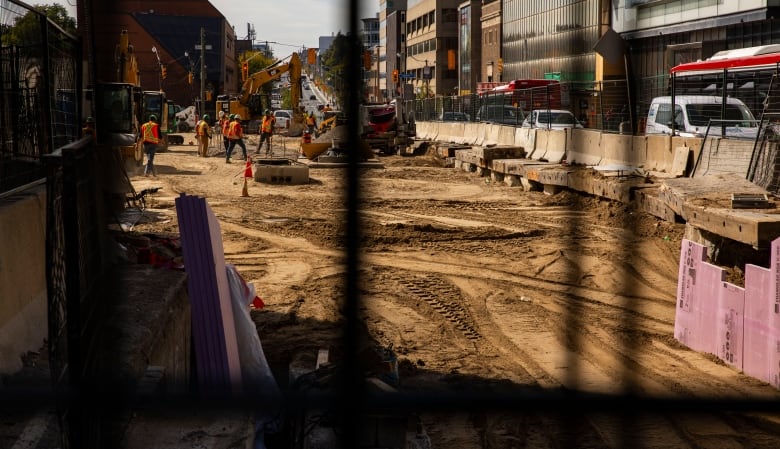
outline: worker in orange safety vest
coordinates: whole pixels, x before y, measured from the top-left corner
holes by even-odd
[[[241,116],[238,114],[234,114],[234,120],[229,125],[228,132],[229,145],[226,154],[226,163],[230,163],[230,158],[235,145],[239,145],[242,149],[243,153],[243,160],[247,160],[247,150],[243,138],[243,129],[241,123]]]
[[[209,143],[211,136],[211,129],[208,121],[210,118],[208,114],[204,114],[201,120],[197,123],[196,128],[196,136],[198,143],[198,155],[201,157],[207,157],[208,153],[208,149]]]
[[[147,163],[144,172],[144,176],[152,175],[156,177],[157,174],[154,165],[154,157],[161,138],[159,124],[156,123],[157,119],[156,115],[153,114],[149,116],[149,121],[145,123],[141,126],[141,131],[140,135],[147,158]]]
[[[259,154],[264,142],[266,142],[266,150],[265,155],[267,156],[272,154],[271,145],[271,139],[274,130],[276,119],[273,115],[270,109],[267,109],[263,118],[260,129],[260,140],[255,154]]]

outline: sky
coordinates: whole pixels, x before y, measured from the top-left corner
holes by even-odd
[[[318,37],[334,35],[340,31],[345,35],[348,29],[348,0],[208,0],[221,13],[234,28],[238,39],[246,39],[248,23],[254,27],[256,43],[268,41],[275,55],[281,58],[303,47],[309,48],[318,47]],[[361,11],[358,18],[376,17],[379,9],[379,0],[357,0]],[[72,16],[76,18],[76,0],[23,0],[28,4],[59,4],[65,6]]]

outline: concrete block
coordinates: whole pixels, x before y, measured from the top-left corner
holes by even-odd
[[[510,187],[516,187],[521,185],[521,177],[520,177],[516,175],[505,175],[503,176],[504,182],[505,184]]]
[[[601,132],[594,130],[578,130],[573,131],[571,144],[568,146],[566,158],[569,164],[591,165],[598,165],[603,158],[603,153],[601,140],[603,135]]]
[[[533,150],[527,157],[534,160],[539,160],[543,158],[547,148],[547,144],[548,132],[537,129],[533,129],[534,135],[534,145]]]
[[[288,165],[264,165],[256,164],[254,168],[254,181],[271,184],[279,184],[294,185],[305,184],[309,182],[309,167],[304,164]]]
[[[603,157],[599,164],[600,165],[614,164],[639,166],[645,163],[645,153],[634,152],[633,145],[633,137],[629,135],[611,134],[602,134],[601,144]]]
[[[527,191],[541,191],[543,190],[543,186],[539,182],[528,179],[523,177],[524,178],[520,178],[521,184],[524,190]]]
[[[690,148],[686,147],[677,147],[674,151],[674,155],[670,173],[674,176],[680,177],[685,176],[690,154],[691,154]]]

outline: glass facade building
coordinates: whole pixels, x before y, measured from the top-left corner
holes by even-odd
[[[592,49],[600,38],[600,1],[592,0],[550,0],[546,1],[506,0],[503,7],[503,38],[502,51],[504,63],[503,79],[542,78],[552,78],[564,80],[580,80],[587,81],[595,79],[596,56]]]

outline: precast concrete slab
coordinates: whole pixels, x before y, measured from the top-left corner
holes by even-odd
[[[472,147],[469,145],[454,144],[444,143],[440,143],[436,145],[436,153],[438,157],[444,158],[455,157],[455,150],[470,150]]]
[[[503,159],[516,158],[521,159],[525,157],[525,151],[523,147],[517,146],[499,145],[497,146],[477,146],[471,147],[471,152],[485,164],[495,159]]]
[[[659,195],[664,203],[668,205],[677,214],[687,220],[683,213],[683,204],[692,201],[710,207],[730,207],[731,193],[763,194],[765,190],[741,177],[731,174],[716,174],[707,176],[688,178],[675,178],[662,180]]]
[[[535,169],[540,167],[557,166],[557,164],[551,164],[547,162],[538,161],[527,159],[496,159],[491,162],[491,169],[501,173],[519,176],[523,177],[527,177],[527,171],[530,169]]]
[[[649,184],[645,186],[637,186],[633,192],[633,198],[637,208],[649,214],[659,218],[667,222],[674,223],[676,220],[676,215],[674,211],[659,198],[659,185]]]
[[[742,209],[736,210],[724,208],[712,208],[689,203],[684,203],[682,215],[688,224],[726,238],[747,244],[756,249],[767,249],[772,239],[780,235],[780,214],[775,210],[751,211]]]

